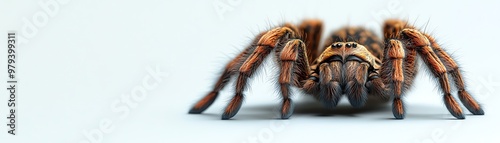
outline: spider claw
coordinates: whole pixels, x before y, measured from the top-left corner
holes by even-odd
[[[474,115],[484,115],[485,114],[482,108],[480,106],[478,109],[474,109],[474,107],[466,106],[465,107]]]
[[[281,119],[289,119],[293,113],[293,111],[290,112],[285,114],[281,114]],[[293,110],[293,109],[292,108],[292,110]]]
[[[476,110],[470,110],[473,115],[484,115],[485,114],[482,108],[480,108]]]
[[[236,111],[232,112],[224,112],[221,117],[221,120],[228,120],[235,116],[238,111],[237,109]]]
[[[209,101],[211,102],[199,108],[195,107],[197,106],[191,108],[188,113],[189,114],[200,114],[208,108],[214,101],[214,100],[211,101]]]
[[[193,108],[189,110],[188,114],[200,114],[205,110],[203,109],[197,109],[193,107]]]
[[[234,116],[235,115],[231,115],[223,114],[221,118],[221,120],[228,120]]]
[[[395,112],[393,112],[394,117],[397,119],[404,119],[405,118],[405,114],[399,114]]]
[[[464,114],[460,113],[452,113],[452,115],[458,119],[465,119],[465,118]]]
[[[208,108],[215,100],[217,98],[218,94],[217,92],[212,92],[210,93],[199,101],[190,109],[188,113],[191,114],[200,114]]]

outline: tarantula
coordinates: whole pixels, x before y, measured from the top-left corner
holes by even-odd
[[[233,75],[237,74],[235,95],[225,109],[222,115],[223,120],[232,118],[240,109],[244,97],[243,93],[249,79],[267,56],[274,50],[280,70],[278,80],[282,102],[280,111],[282,119],[288,119],[293,113],[293,103],[290,97],[291,93],[290,87],[294,86],[317,99],[327,108],[334,108],[338,103],[342,95],[346,95],[352,107],[363,107],[369,96],[385,98],[392,101],[392,111],[395,118],[403,119],[405,114],[402,97],[411,86],[418,70],[417,65],[417,56],[418,54],[434,78],[438,80],[445,104],[450,113],[458,119],[464,119],[465,117],[461,108],[452,95],[450,86],[454,85],[458,91],[459,98],[463,105],[474,115],[483,115],[484,113],[480,105],[466,90],[459,66],[450,55],[443,50],[433,37],[410,25],[406,21],[390,19],[385,21],[383,28],[384,41],[380,40],[373,32],[360,27],[346,27],[332,33],[323,46],[319,46],[323,25],[320,20],[305,20],[297,26],[287,23],[279,27],[260,33],[247,48],[227,64],[225,68],[212,91],[195,104],[189,112],[191,114],[199,114],[210,106]]]

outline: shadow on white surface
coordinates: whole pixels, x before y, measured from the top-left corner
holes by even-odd
[[[398,120],[393,117],[392,112],[391,102],[378,99],[369,99],[366,105],[361,108],[355,108],[350,105],[346,99],[341,100],[338,106],[333,109],[328,109],[321,105],[321,103],[311,98],[302,98],[295,102],[295,107],[293,115],[289,120],[294,120],[298,118],[324,118],[339,119],[343,120],[347,119],[378,120]],[[440,106],[423,104],[406,104],[406,118],[403,120],[458,120],[450,115],[444,105]],[[236,116],[230,120],[281,120],[279,116],[279,111],[280,103],[274,104],[254,104],[242,107]],[[192,116],[204,116],[208,119],[220,120],[220,117],[222,112],[218,113],[209,112],[209,113],[196,114]],[[475,116],[470,113],[464,108],[463,109],[467,117]]]

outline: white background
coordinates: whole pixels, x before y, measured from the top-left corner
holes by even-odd
[[[148,1],[90,0],[64,0],[59,1],[47,0],[25,1],[1,0],[0,5],[0,39],[6,39],[7,31],[18,30],[18,37],[27,40],[19,44],[18,75],[20,81],[18,90],[18,127],[16,136],[8,135],[6,125],[0,125],[0,142],[48,142],[53,143],[90,142],[85,133],[97,133],[90,138],[97,138],[97,142],[253,142],[297,142],[410,142],[414,143],[447,142],[499,142],[498,130],[500,77],[496,74],[499,69],[495,60],[500,52],[497,42],[500,22],[496,14],[500,13],[500,2],[468,2],[446,1],[442,2],[414,0],[410,1],[386,0],[378,2],[368,1],[334,1],[299,2],[282,0],[274,2],[242,0],[176,1],[152,0]],[[318,18],[323,20],[326,28],[324,35],[337,28],[347,25],[364,25],[380,33],[379,25],[387,18],[397,18],[408,20],[436,37],[443,46],[459,61],[469,86],[468,88],[483,105],[486,116],[472,116],[467,111],[467,120],[456,120],[448,113],[437,90],[435,82],[424,72],[417,77],[414,88],[406,95],[407,115],[405,120],[393,120],[390,105],[374,108],[352,109],[347,103],[332,111],[324,109],[318,103],[298,94],[294,98],[297,104],[295,113],[290,120],[277,120],[278,95],[273,87],[274,64],[269,60],[251,82],[243,107],[233,120],[225,121],[219,120],[223,108],[232,95],[232,85],[227,86],[217,101],[203,115],[187,115],[188,108],[210,90],[224,64],[248,43],[255,34],[284,22],[298,23],[305,18]],[[143,98],[132,99],[133,107],[120,101],[125,97],[130,98],[131,93],[143,88],[144,78],[156,86],[145,90]],[[7,91],[3,89],[0,99],[0,123],[7,122]],[[1,58],[0,67],[6,67],[6,40],[2,40]],[[148,72],[148,68],[158,68],[165,75],[154,80]],[[112,122],[112,130],[99,130],[100,122]],[[46,12],[40,3],[53,2],[57,5]],[[130,108],[128,114],[112,109],[113,106]],[[213,5],[223,5],[228,11],[218,11]],[[34,25],[35,31],[26,31],[26,25]],[[2,70],[1,75],[7,75],[6,70]],[[0,87],[7,87],[4,80]]]

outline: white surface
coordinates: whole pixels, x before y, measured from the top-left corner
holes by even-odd
[[[7,135],[5,125],[0,130],[0,142],[48,142],[52,143],[83,142],[89,139],[83,133],[97,130],[101,121],[111,121],[113,129],[101,136],[103,142],[250,142],[261,135],[269,142],[410,142],[418,143],[445,142],[500,142],[497,134],[499,111],[499,86],[498,65],[494,59],[500,51],[497,45],[500,21],[495,14],[500,13],[499,2],[414,1],[402,2],[395,0],[386,0],[381,2],[363,1],[343,1],[291,2],[287,1],[261,2],[242,0],[232,0],[188,1],[170,1],[152,0],[147,2],[108,0],[104,1],[90,0],[85,1],[68,0],[58,2],[59,10],[47,18],[47,23],[39,25],[36,33],[19,46],[19,76],[20,80],[19,103],[18,136]],[[325,35],[334,29],[346,25],[367,25],[373,29],[372,23],[381,23],[388,17],[397,17],[408,20],[436,36],[439,40],[460,62],[471,91],[485,108],[486,116],[467,115],[466,120],[454,120],[445,107],[433,81],[425,73],[419,76],[413,89],[405,98],[408,114],[406,120],[394,120],[389,106],[368,110],[353,110],[348,105],[330,112],[304,97],[295,96],[297,103],[296,112],[290,120],[276,120],[277,112],[272,110],[278,107],[278,97],[270,79],[273,74],[272,65],[269,61],[260,73],[253,79],[244,104],[238,115],[229,121],[219,120],[221,111],[232,94],[231,85],[226,88],[214,105],[201,115],[187,115],[188,108],[211,88],[224,64],[248,43],[255,34],[285,21],[297,23],[304,18],[319,18],[324,20],[326,27]],[[48,0],[26,1],[1,0],[0,5],[0,30],[0,38],[5,39],[7,30],[17,30],[21,33],[26,20],[33,22],[32,17],[45,11],[38,3]],[[134,100],[138,105],[127,114],[114,111],[111,107],[135,89],[140,89],[144,79],[149,77],[147,68],[156,66],[169,76],[161,78],[156,88],[149,89],[143,99]],[[219,16],[214,6],[219,3],[226,4],[230,10]],[[7,108],[5,103],[0,103],[0,115],[6,115]],[[0,50],[1,59],[5,59],[6,50]],[[6,95],[2,94],[0,101],[7,101]],[[6,67],[6,62],[1,60],[0,67]],[[0,82],[1,86],[5,88],[5,82]],[[391,3],[400,3],[394,7]]]

